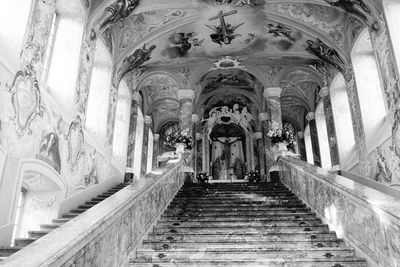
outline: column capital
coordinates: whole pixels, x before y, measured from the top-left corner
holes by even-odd
[[[192,114],[192,115],[191,119],[192,123],[198,123],[199,121],[199,116],[196,114]]]
[[[178,92],[177,92],[179,100],[185,100],[183,99],[192,100],[194,99],[194,91],[189,89],[186,89],[182,90],[178,90]]]
[[[202,138],[202,134],[200,133],[196,133],[195,138],[196,136],[196,140],[201,140]]]
[[[282,88],[280,87],[269,87],[264,89],[264,96],[265,98],[274,97],[279,97],[281,96]]]
[[[297,134],[298,138],[303,139],[304,139],[304,132],[302,131],[301,131],[297,132]]]
[[[315,112],[309,112],[306,116],[306,120],[309,121],[316,119],[315,118]]]
[[[153,134],[153,141],[157,142],[158,140],[159,142],[160,135],[158,134]]]
[[[266,113],[260,113],[259,115],[259,119],[262,123],[262,121],[267,121],[268,119],[268,114]]]
[[[319,95],[322,99],[323,98],[329,95],[329,87],[327,86],[323,86],[325,87],[322,87],[319,93]]]
[[[142,98],[139,92],[137,91],[133,91],[132,94],[132,100],[138,102],[139,104],[142,100]]]
[[[262,139],[262,132],[254,132],[253,134],[253,138],[256,139]]]
[[[145,115],[144,118],[144,123],[147,125],[151,125],[152,121],[152,120],[151,116],[147,115]]]

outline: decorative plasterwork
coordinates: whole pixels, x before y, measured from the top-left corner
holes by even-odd
[[[66,138],[68,142],[68,160],[70,163],[72,168],[76,167],[83,153],[84,143],[84,132],[83,132],[81,120],[79,116],[77,116],[76,119],[71,122],[69,128]]]
[[[144,123],[147,125],[151,125],[152,124],[152,120],[151,116],[145,115],[144,118]]]
[[[240,105],[236,104],[233,106],[233,110],[231,109],[227,106],[216,107],[210,110],[209,115],[210,117],[206,120],[208,120],[208,127],[210,122],[215,122],[215,124],[232,124],[230,123],[236,124],[242,126],[243,129],[248,130],[249,130],[249,123],[253,120],[253,116],[249,113],[248,112],[247,107],[243,107],[242,111],[240,113],[239,108],[239,106]]]
[[[154,142],[158,142],[159,141],[160,135],[158,134],[153,134],[153,140]]]
[[[268,87],[270,88],[265,88],[264,92],[264,96],[265,98],[274,97],[280,97],[282,92],[282,88],[280,87]]]
[[[259,116],[259,120],[262,121],[267,121],[268,119],[268,114],[266,113],[260,113]]]
[[[179,100],[185,100],[183,99],[193,100],[194,96],[194,91],[192,90],[180,90],[176,93],[178,93],[178,96]]]
[[[14,121],[16,129],[17,135],[20,137],[26,134],[31,134],[32,132],[30,126],[33,120],[38,116],[42,117],[44,111],[41,102],[41,96],[38,82],[36,78],[32,74],[29,70],[21,70],[17,72],[11,85],[7,85],[11,94],[11,100],[14,111]]]
[[[198,123],[199,121],[199,116],[196,114],[192,114],[191,122],[192,121],[194,123]]]
[[[230,56],[226,56],[222,57],[215,62],[214,63],[215,67],[214,67],[210,70],[220,70],[237,69],[241,69],[245,70],[247,69],[243,66],[242,66],[240,61]]]
[[[306,120],[309,121],[316,119],[315,118],[315,113],[313,112],[309,112],[306,116]]]

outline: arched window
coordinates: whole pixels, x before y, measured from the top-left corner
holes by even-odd
[[[346,87],[345,80],[342,74],[338,73],[332,82],[330,89],[332,107],[335,124],[337,142],[339,153],[340,163],[343,169],[351,162],[351,154],[355,147],[354,131],[353,130],[351,114],[347,93]]]
[[[328,135],[325,116],[324,107],[322,100],[318,106],[317,106],[315,114],[316,124],[318,136],[321,160],[321,164],[322,168],[324,168],[328,169],[332,167],[331,161],[330,150]]]
[[[397,0],[383,0],[383,4],[386,17],[392,44],[394,51],[397,63],[398,71],[400,68],[400,30],[399,32],[400,26],[400,2]]]
[[[133,171],[138,180],[139,178],[140,180],[141,172],[142,157],[143,151],[142,152],[143,145],[144,125],[144,117],[142,112],[140,108],[138,108],[137,115],[137,121],[135,135],[135,143]]]
[[[29,18],[32,2],[37,2],[30,0],[19,0],[17,1],[0,1],[0,64],[10,72],[14,73],[19,66],[20,54],[23,46],[24,38]]]
[[[81,4],[81,1],[75,0],[70,4],[71,8],[66,7],[58,7],[53,17],[48,46],[46,52],[42,79],[47,80],[50,95],[60,104],[64,111],[71,115],[73,111],[73,101],[79,69],[79,63],[81,46],[84,27],[84,9]]]
[[[96,47],[96,51],[93,66],[88,99],[86,122],[86,128],[97,137],[101,141],[105,141],[106,136],[108,107],[112,74],[112,61],[105,45],[101,40],[97,40]]]
[[[387,112],[380,79],[380,76],[371,41],[370,35],[367,28],[365,28],[358,38],[352,50],[351,55],[357,86],[360,105],[366,138],[367,145],[367,149],[373,149],[382,143],[376,138],[381,138],[386,133],[381,133],[379,130],[387,128],[387,123],[386,118]]]
[[[126,165],[127,149],[128,134],[129,130],[130,116],[130,112],[131,102],[129,90],[124,80],[123,79],[120,83],[118,91],[118,97],[116,111],[116,117],[114,129],[113,142],[113,150],[114,154],[120,162],[124,165]]]
[[[314,158],[312,144],[310,128],[310,125],[308,124],[305,129],[304,134],[304,139],[305,143],[306,151],[307,162],[313,165],[314,165]]]

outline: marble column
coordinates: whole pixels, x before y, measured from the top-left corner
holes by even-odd
[[[146,115],[144,117],[144,125],[143,138],[142,153],[141,172],[141,176],[144,176],[147,172],[147,161],[148,153],[149,131],[151,126],[152,120],[152,119],[150,116]]]
[[[199,121],[199,116],[196,114],[192,114],[191,118],[192,126],[192,138],[193,142],[192,147],[192,157],[193,167],[195,178],[197,174],[197,167],[198,149],[198,144],[196,136],[197,136],[197,125]]]
[[[265,177],[266,172],[265,167],[265,147],[264,143],[263,136],[262,132],[255,132],[254,135],[254,137],[257,143],[259,155],[258,155],[260,170],[260,175],[263,177]]]
[[[332,167],[337,167],[339,164],[339,153],[337,143],[336,131],[334,117],[332,107],[331,96],[330,98],[329,88],[325,85],[320,91],[319,95],[322,97],[323,101],[324,112],[327,130],[327,132],[329,143],[331,162]]]
[[[315,113],[313,112],[309,112],[306,116],[306,120],[307,120],[310,127],[310,131],[312,147],[314,159],[314,165],[321,167],[321,160],[319,148],[319,144],[318,135],[315,118]]]
[[[280,98],[282,90],[280,87],[269,87],[264,90],[264,96],[266,99],[268,108],[269,108],[271,116],[271,127],[274,129],[278,128],[282,128],[282,120],[281,107],[281,103]]]
[[[180,121],[179,121],[181,129],[187,131],[189,135],[191,135],[193,130],[192,127],[192,115],[193,105],[194,91],[192,90],[178,90],[178,95],[180,103]]]
[[[367,149],[365,132],[362,118],[360,104],[357,89],[354,72],[349,70],[345,77],[347,94],[350,108],[353,128],[355,141],[355,145],[357,154],[359,161],[359,174],[368,177],[370,176],[371,168],[368,158],[368,154]]]
[[[153,151],[152,168],[154,169],[158,167],[158,163],[157,158],[159,155],[159,141],[160,135],[158,134],[154,134],[153,137]]]
[[[131,107],[131,111],[129,129],[128,145],[127,160],[127,167],[129,168],[133,168],[134,164],[134,158],[135,140],[135,136],[136,132],[137,124],[138,109],[140,108],[142,99],[139,93],[140,92],[134,91],[132,95]]]
[[[307,161],[306,150],[305,146],[304,133],[303,131],[299,131],[298,133],[297,131],[297,138],[298,150],[299,148],[298,154],[300,154],[301,158],[301,160],[306,161]]]

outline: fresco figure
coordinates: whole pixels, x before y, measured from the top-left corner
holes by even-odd
[[[207,128],[206,133],[209,141],[212,142],[210,135],[212,131],[212,130],[215,125],[217,121],[217,115],[214,111],[208,119],[202,119],[201,122],[205,121],[207,122],[206,126]]]
[[[49,132],[51,133],[46,134],[42,139],[39,146],[39,154],[35,157],[42,160],[48,163],[59,173],[60,173],[61,166],[61,162],[59,150],[59,143],[57,134],[53,132]]]
[[[273,36],[278,37],[283,36],[289,39],[290,41],[295,42],[296,40],[292,35],[293,31],[288,28],[284,26],[281,24],[270,24],[272,23],[268,24],[265,27],[268,33],[271,33]]]
[[[117,0],[116,2],[105,9],[104,13],[107,14],[104,19],[100,26],[100,30],[101,30],[120,20],[129,16],[136,8],[139,4],[141,0]]]
[[[323,61],[333,66],[339,70],[343,72],[345,69],[345,64],[337,52],[337,51],[327,46],[323,41],[318,38],[315,40],[317,41],[307,40],[307,44],[306,51],[307,51],[313,54],[319,58]]]

